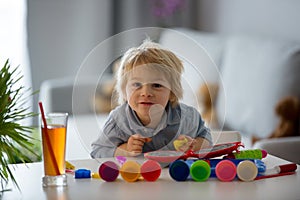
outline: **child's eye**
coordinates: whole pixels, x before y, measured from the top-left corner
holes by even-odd
[[[157,83],[153,83],[152,86],[152,87],[156,88],[160,88],[164,86],[162,85]]]
[[[142,84],[138,82],[134,82],[133,84],[132,82],[132,86],[136,88],[140,88],[142,85]]]

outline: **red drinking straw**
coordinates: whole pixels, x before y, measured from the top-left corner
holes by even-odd
[[[47,146],[48,146],[51,159],[52,160],[54,164],[54,168],[57,175],[59,175],[60,174],[57,163],[55,159],[53,149],[51,144],[50,141],[48,133],[47,124],[44,112],[43,106],[41,102],[39,102],[39,106],[41,113],[44,126],[45,130],[45,134]]]

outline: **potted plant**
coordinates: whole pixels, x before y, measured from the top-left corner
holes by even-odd
[[[17,83],[24,77],[18,73],[18,67],[11,69],[8,59],[0,71],[0,164],[1,192],[0,197],[5,188],[6,183],[10,180],[20,189],[14,176],[13,172],[13,168],[9,167],[9,164],[21,162],[30,162],[29,154],[38,156],[33,150],[34,145],[33,141],[36,140],[29,135],[34,127],[23,125],[24,119],[32,117],[36,115],[34,112],[28,112],[29,108],[24,108],[25,103],[32,94],[30,90],[26,89],[22,86],[17,88]],[[29,96],[23,96],[27,94]]]

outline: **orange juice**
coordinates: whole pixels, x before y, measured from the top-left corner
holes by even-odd
[[[65,161],[66,131],[66,127],[62,125],[48,125],[47,128],[47,132],[46,132],[46,128],[42,127],[42,133],[43,153],[44,165],[45,175],[51,176],[55,176],[64,174],[65,172]],[[52,147],[53,157],[53,159],[50,152]],[[55,164],[56,165],[57,165],[59,173],[57,173]],[[46,137],[46,133],[48,134],[48,137]]]

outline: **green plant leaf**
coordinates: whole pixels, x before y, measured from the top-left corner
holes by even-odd
[[[30,162],[31,158],[28,156],[28,152],[33,155],[40,157],[34,150],[34,141],[37,140],[30,136],[33,129],[32,127],[23,125],[21,121],[27,118],[38,116],[37,114],[32,112],[28,112],[29,108],[24,107],[28,99],[32,94],[27,95],[30,90],[26,90],[23,86],[16,88],[16,84],[24,77],[18,73],[18,66],[13,69],[11,67],[8,58],[0,72],[0,157],[0,174],[1,180],[7,181],[12,180],[19,189],[19,187],[14,177],[13,172],[10,167],[9,169],[9,164],[13,163],[22,162]]]

